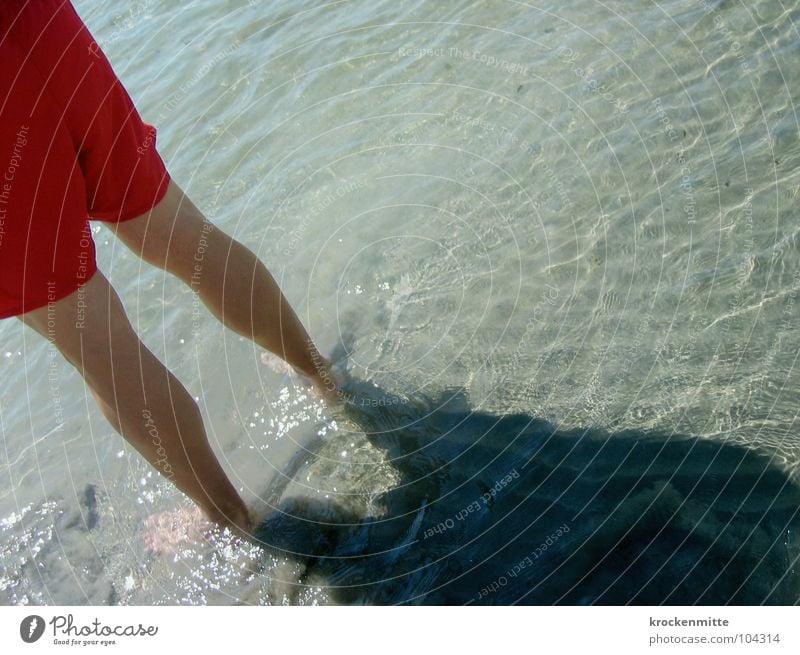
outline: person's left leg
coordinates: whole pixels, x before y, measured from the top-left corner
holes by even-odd
[[[307,377],[327,399],[334,400],[339,392],[328,361],[321,355],[270,273],[253,252],[208,221],[174,181],[170,181],[166,196],[148,213],[112,226],[119,238],[134,252],[146,261],[175,275],[197,293],[205,305],[224,325],[284,359],[299,373]]]

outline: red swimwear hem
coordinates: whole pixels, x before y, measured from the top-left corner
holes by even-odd
[[[164,198],[172,179],[166,171],[152,200],[145,203],[138,207],[130,208],[126,207],[123,211],[118,210],[106,211],[93,211],[90,213],[89,220],[95,220],[108,223],[114,223],[123,222],[134,219],[146,214],[158,205]]]
[[[56,302],[64,299],[75,293],[85,284],[91,279],[98,270],[97,266],[92,261],[92,266],[83,279],[75,281],[75,287],[69,286],[63,288],[58,292],[49,297],[42,300],[36,300],[0,313],[0,320],[8,318],[18,317],[41,308],[45,307],[51,302]]]

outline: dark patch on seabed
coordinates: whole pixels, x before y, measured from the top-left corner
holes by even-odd
[[[346,420],[367,434],[372,444],[384,450],[401,476],[401,483],[374,501],[381,511],[361,517],[336,502],[304,497],[282,498],[279,509],[259,527],[258,535],[270,549],[303,561],[308,578],[321,579],[333,602],[348,604],[482,604],[721,605],[796,604],[800,598],[798,570],[800,491],[795,483],[764,454],[722,442],[672,434],[628,430],[612,433],[597,429],[560,431],[544,420],[523,414],[496,416],[467,408],[463,395],[456,392],[411,403],[393,397],[369,383],[351,382],[347,389],[355,399],[345,409]]]

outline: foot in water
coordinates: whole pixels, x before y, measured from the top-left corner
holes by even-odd
[[[257,522],[249,509],[245,525],[239,528],[232,524],[226,525],[210,520],[198,506],[192,505],[162,512],[149,516],[144,522],[143,540],[148,550],[155,555],[171,555],[192,544],[207,542],[211,539],[214,530],[227,530],[242,539],[252,540],[252,531]]]
[[[297,370],[278,356],[268,352],[262,352],[261,357],[262,363],[279,375],[288,375],[301,385],[311,388],[316,396],[325,400],[330,406],[346,399],[346,395],[343,388],[346,383],[346,376],[326,359],[320,366],[318,375],[313,378]]]
[[[151,515],[145,520],[143,538],[147,548],[153,555],[173,554],[189,544],[207,540],[209,532],[217,526],[206,518],[197,506],[191,506],[166,511]]]

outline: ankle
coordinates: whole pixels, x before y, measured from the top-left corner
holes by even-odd
[[[249,536],[254,527],[254,521],[251,513],[244,504],[240,502],[230,507],[225,508],[218,505],[214,506],[207,506],[201,508],[207,519],[215,523],[223,528],[229,528],[234,532],[244,536]]]
[[[298,367],[293,367],[297,374],[306,378],[318,387],[326,387],[332,390],[336,388],[336,383],[331,371],[332,363],[315,351],[309,353],[309,360],[302,368]]]

